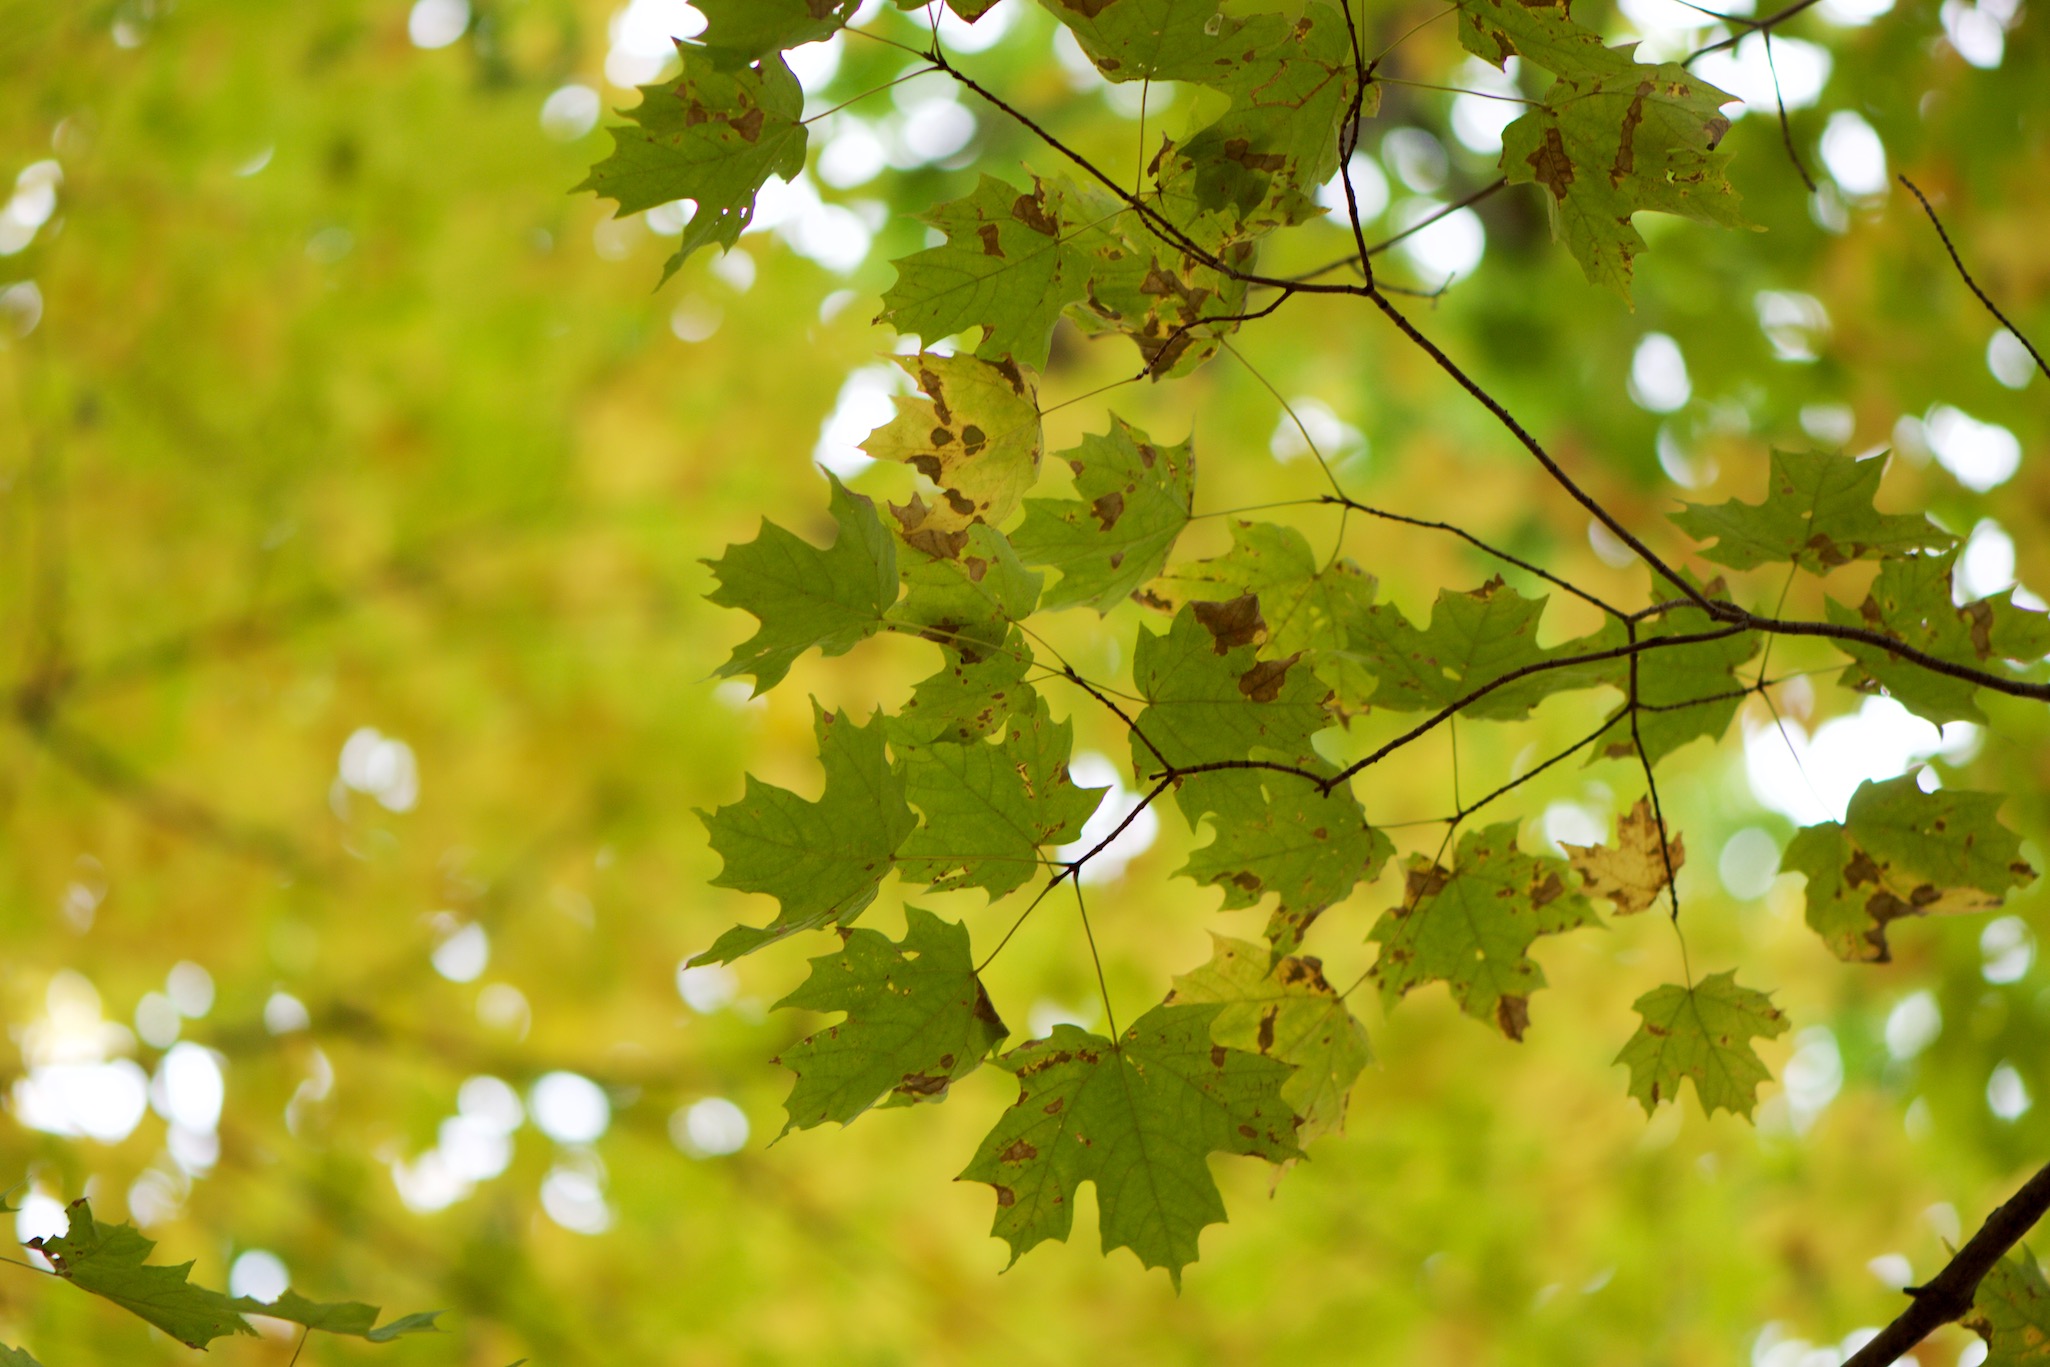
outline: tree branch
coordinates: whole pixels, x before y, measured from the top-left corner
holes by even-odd
[[[1913,1303],[1877,1336],[1844,1362],[1843,1367],[1884,1367],[1895,1362],[1940,1325],[1959,1319],[1971,1309],[1977,1288],[1987,1273],[2050,1209],[2050,1164],[2038,1171],[2013,1197],[1993,1211],[1979,1230],[1936,1276],[1921,1287],[1905,1288]]]
[[[2050,378],[2050,365],[2029,339],[1993,302],[1977,283],[1966,268],[1940,220],[1923,192],[1903,174],[1896,176],[1915,197],[1930,220],[1963,281],[1986,309],[2023,345],[2044,375]]]

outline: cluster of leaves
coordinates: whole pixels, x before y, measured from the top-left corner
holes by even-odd
[[[257,1334],[245,1316],[256,1315],[286,1322],[312,1330],[384,1344],[407,1335],[434,1332],[438,1312],[414,1313],[379,1326],[380,1309],[360,1302],[315,1302],[288,1288],[273,1302],[231,1295],[190,1282],[191,1263],[168,1265],[148,1262],[155,1245],[130,1224],[106,1224],[96,1221],[87,1198],[70,1204],[65,1234],[32,1238],[25,1246],[43,1254],[56,1278],[127,1310],[190,1348],[203,1349],[221,1337]],[[0,1367],[39,1367],[26,1351],[0,1344]],[[1,1199],[0,1213],[13,1213]]]
[[[1661,813],[1654,767],[1690,741],[1724,736],[1744,699],[1773,681],[1739,673],[1776,633],[1829,637],[1848,656],[1847,685],[1886,692],[1933,722],[1979,717],[1974,698],[2050,651],[2050,620],[2001,596],[1953,604],[1954,540],[1920,514],[1876,511],[1882,462],[1820,452],[1775,454],[1765,501],[1689,507],[1673,518],[1704,560],[1741,573],[1774,567],[1821,576],[1853,561],[1881,562],[1869,597],[1816,623],[1781,622],[1651,555],[1647,606],[1625,611],[1539,571],[1606,614],[1596,633],[1547,641],[1545,606],[1501,580],[1440,592],[1425,623],[1380,600],[1372,572],[1277,522],[1239,521],[1223,556],[1176,560],[1197,499],[1195,442],[1163,443],[1119,416],[1050,463],[1073,477],[1067,497],[1030,497],[1046,464],[1036,385],[1057,322],[1129,336],[1154,380],[1200,367],[1235,328],[1310,287],[1257,272],[1262,241],[1305,220],[1379,93],[1352,14],[1327,0],[1241,17],[1210,0],[1046,0],[1106,79],[1203,86],[1223,112],[1181,143],[1164,137],[1132,192],[1062,147],[1076,174],[1015,185],[991,176],[928,217],[945,241],[900,261],[883,318],[927,345],[901,362],[918,387],[865,449],[918,475],[920,493],[885,512],[832,479],[833,544],[821,548],[773,523],[714,562],[715,600],[760,621],[719,672],[772,688],[808,649],[836,656],[883,632],[930,642],[938,665],[893,712],[814,712],[824,789],[815,801],[749,777],[742,800],[706,815],[724,886],[776,899],[773,920],[729,929],[699,960],[727,962],[804,931],[837,930],[842,942],[782,1004],[845,1017],[790,1051],[789,1127],[851,1121],[870,1106],[930,1103],[987,1059],[1021,1085],[962,1176],[991,1185],[1012,1255],[1068,1233],[1078,1184],[1096,1183],[1102,1240],[1178,1277],[1222,1207],[1206,1158],[1221,1151],[1288,1163],[1308,1139],[1337,1129],[1368,1050],[1364,1030],[1303,943],[1322,916],[1380,878],[1396,846],[1369,818],[1354,782],[1382,759],[1454,720],[1518,723],[1551,698],[1600,692],[1605,704],[1584,739],[1450,817],[1436,851],[1405,858],[1399,897],[1368,930],[1384,1003],[1441,982],[1466,1014],[1520,1040],[1545,979],[1532,944],[1670,901],[1686,850]],[[1072,726],[1054,702],[1111,713],[1128,733],[1133,779],[1149,805],[1170,797],[1203,844],[1180,872],[1235,907],[1271,906],[1264,945],[1227,939],[1122,1034],[1063,1027],[1015,1046],[983,987],[967,927],[913,906],[902,941],[855,924],[890,876],[937,891],[979,887],[994,903],[1039,882],[1025,915],[1115,838],[1078,842],[1102,795],[1071,780]],[[1504,137],[1504,176],[1540,185],[1557,233],[1594,282],[1627,293],[1640,209],[1739,223],[1718,150],[1727,96],[1676,66],[1640,63],[1551,4],[1462,0],[1461,41],[1491,63],[1517,55],[1556,81]],[[671,270],[699,246],[734,242],[764,181],[803,165],[802,96],[779,51],[840,28],[851,3],[710,4],[703,43],[680,45],[681,75],[646,95],[587,184],[629,211],[683,198],[697,205]],[[1785,867],[1807,875],[1809,923],[1844,960],[1884,959],[1886,926],[1899,917],[1985,908],[2033,876],[1989,793],[1924,792],[1906,778],[1861,789],[1845,821],[1809,828],[1787,850]],[[1749,1116],[1768,1073],[1754,1045],[1788,1030],[1782,1013],[1729,969],[1646,991],[1618,1059],[1647,1112],[1692,1080],[1702,1106]],[[1581,751],[1630,763],[1646,790],[1609,843],[1551,855],[1519,848],[1517,822],[1467,823],[1534,773]],[[1134,631],[1128,680],[1086,680],[1033,629],[1034,614],[1080,608],[1107,617],[1133,601],[1159,615]],[[1353,721],[1371,712],[1419,717],[1384,746],[1341,764]],[[1359,284],[1325,288],[1371,301],[1422,342],[1375,286],[1362,239]],[[924,59],[1032,126],[933,47]],[[1341,492],[1322,502],[1374,513]]]

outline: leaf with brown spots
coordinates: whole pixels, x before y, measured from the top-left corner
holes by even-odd
[[[1392,603],[1371,604],[1352,614],[1348,626],[1348,654],[1380,682],[1368,701],[1372,706],[1401,711],[1436,711],[1511,673],[1556,657],[1580,652],[1581,642],[1548,649],[1538,644],[1538,628],[1547,599],[1524,597],[1497,576],[1473,591],[1440,590],[1427,629],[1419,629]],[[1560,692],[1591,687],[1603,681],[1593,668],[1561,668],[1538,671],[1503,685],[1467,705],[1461,715],[1494,720],[1521,720],[1541,700]]]
[[[697,249],[711,244],[732,247],[753,216],[756,195],[771,176],[791,181],[804,169],[807,133],[802,120],[803,90],[780,55],[770,55],[757,66],[723,72],[708,50],[679,43],[682,73],[668,85],[641,87],[642,103],[624,114],[632,123],[610,129],[616,147],[577,187],[618,201],[618,217],[687,198],[696,204],[677,249],[664,266],[664,281]]]
[[[1672,876],[1686,863],[1683,839],[1676,834],[1665,840],[1648,799],[1640,799],[1628,814],[1619,819],[1615,846],[1587,846],[1563,845],[1571,865],[1583,877],[1583,892],[1611,900],[1617,915],[1637,914],[1649,908],[1670,883]]]
[[[943,1099],[951,1082],[974,1070],[1008,1034],[974,972],[966,927],[907,905],[905,936],[895,943],[876,930],[854,929],[838,953],[812,958],[810,977],[776,1006],[845,1014],[845,1019],[785,1050],[780,1060],[798,1076],[785,1105],[788,1116],[785,1132],[835,1121],[845,1125],[876,1103],[909,1104]]]
[[[1432,981],[1444,981],[1465,1013],[1496,1025],[1510,1039],[1520,1039],[1528,1020],[1528,997],[1547,980],[1528,952],[1537,937],[1601,924],[1583,895],[1570,889],[1571,870],[1564,861],[1522,853],[1516,846],[1516,822],[1504,822],[1463,836],[1449,870],[1418,854],[1408,859],[1405,899],[1385,913],[1368,937],[1382,948],[1371,973],[1390,1007],[1411,989]]]
[[[1274,1058],[1213,1043],[1212,1028],[1222,1006],[1162,1004],[1141,1016],[1118,1042],[1062,1024],[1046,1039],[1029,1041],[996,1061],[1020,1079],[1019,1099],[999,1119],[960,1178],[991,1184],[998,1199],[993,1233],[1011,1245],[1013,1262],[1045,1239],[1065,1240],[1072,1228],[1074,1198],[1083,1181],[1095,1183],[1103,1250],[1130,1247],[1146,1267],[1164,1267],[1178,1288],[1183,1267],[1197,1259],[1201,1229],[1227,1217],[1206,1159],[1217,1152],[1264,1157],[1274,1163],[1301,1156],[1295,1137],[1298,1119],[1282,1093],[1290,1066]]]
[[[771,54],[828,38],[844,26],[859,6],[859,0],[697,0],[697,7],[706,19],[706,29],[699,40],[723,69],[747,65]]]
[[[1319,959],[1270,955],[1266,947],[1213,934],[1213,956],[1207,964],[1175,978],[1169,1001],[1222,1004],[1210,1034],[1216,1043],[1273,1057],[1295,1068],[1282,1089],[1283,1098],[1302,1119],[1297,1142],[1342,1130],[1351,1087],[1371,1057],[1366,1031],[1325,979]]]
[[[947,234],[946,242],[895,261],[899,277],[883,297],[884,311],[878,320],[930,343],[975,327],[984,330],[976,354],[992,361],[1010,358],[1037,369],[1046,366],[1052,331],[1064,307],[1085,298],[1089,262],[1074,239],[1080,230],[1067,222],[1066,193],[1060,185],[1037,180],[1028,192],[986,174],[970,196],[943,204],[922,216],[925,222]]]
[[[1677,1100],[1682,1078],[1693,1079],[1698,1100],[1708,1115],[1721,1108],[1748,1118],[1755,1106],[1757,1086],[1771,1078],[1750,1041],[1780,1036],[1789,1028],[1783,1014],[1772,1006],[1768,994],[1736,986],[1734,970],[1709,976],[1691,988],[1666,985],[1640,997],[1634,1006],[1642,1021],[1615,1061],[1630,1067],[1630,1092],[1650,1115],[1661,1102]]]
[[[1100,436],[1085,436],[1079,446],[1061,455],[1075,472],[1076,499],[1027,499],[1026,518],[1012,538],[1026,564],[1059,569],[1063,577],[1046,595],[1046,608],[1088,604],[1105,614],[1159,573],[1191,514],[1195,461],[1190,444],[1159,444],[1112,414],[1110,430]]]
[[[1839,453],[1773,452],[1765,500],[1753,505],[1733,499],[1717,505],[1689,504],[1670,518],[1697,541],[1716,540],[1698,552],[1706,559],[1737,569],[1790,563],[1821,576],[1857,559],[1891,559],[1922,550],[1946,550],[1957,540],[1921,514],[1882,514],[1873,505],[1887,461],[1884,455],[1861,460]]]
[[[1979,1335],[1989,1347],[1982,1367],[2043,1367],[2050,1362],[2050,1288],[2033,1253],[2024,1245],[2019,1251],[2002,1257],[1987,1273],[1974,1292],[1972,1313],[1960,1322]]]
[[[898,396],[893,421],[869,434],[861,448],[874,459],[899,461],[913,468],[929,485],[929,491],[891,509],[906,542],[929,555],[952,559],[960,554],[967,529],[981,522],[994,527],[1009,518],[1038,476],[1043,440],[1034,381],[1009,360],[993,363],[970,356],[927,353],[897,359],[922,392],[917,396]]]
[[[1781,870],[1802,873],[1807,881],[1807,921],[1837,956],[1850,962],[1887,962],[1892,958],[1886,936],[1889,923],[1903,917],[1974,912],[2000,906],[2005,891],[2032,883],[2036,873],[2021,857],[2019,838],[1997,821],[2001,795],[1946,789],[1924,794],[1913,773],[1885,781],[1862,783],[1850,801],[1845,823],[1829,822],[1801,829],[1783,852]]]

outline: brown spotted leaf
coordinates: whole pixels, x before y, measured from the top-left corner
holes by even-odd
[[[1178,1288],[1183,1267],[1197,1259],[1201,1229],[1227,1217],[1206,1159],[1217,1152],[1258,1156],[1277,1162],[1301,1156],[1295,1137],[1297,1118],[1281,1091],[1291,1069],[1275,1058],[1218,1044],[1211,1036],[1219,1005],[1160,1005],[1140,1017],[1117,1043],[1063,1024],[1046,1039],[1029,1041],[996,1061],[1020,1079],[1019,1099],[1000,1118],[960,1177],[992,1185],[998,1201],[993,1232],[1011,1245],[1013,1262],[1043,1240],[1065,1240],[1071,1230],[1075,1195],[1083,1181],[1095,1183],[1103,1251],[1129,1246],[1147,1267],[1164,1267]]]
[[[1267,947],[1213,934],[1213,956],[1207,964],[1175,978],[1169,1001],[1222,1004],[1211,1030],[1216,1043],[1273,1057],[1295,1068],[1282,1089],[1282,1097],[1302,1119],[1297,1141],[1304,1143],[1322,1134],[1342,1130],[1352,1085],[1371,1058],[1366,1031],[1326,980],[1318,958],[1270,955]]]
[[[907,543],[933,557],[959,557],[970,528],[979,522],[995,526],[1009,517],[1037,477],[1043,444],[1035,387],[1031,377],[1008,359],[994,363],[965,355],[927,353],[897,360],[919,387],[921,395],[898,397],[894,420],[870,434],[861,447],[870,457],[908,464],[934,486],[930,498],[920,495],[891,510]]]
[[[2050,1288],[2034,1255],[2025,1247],[2000,1259],[1987,1273],[1975,1290],[1971,1315],[1961,1322],[1985,1341],[1989,1350],[1982,1367],[2043,1367],[2050,1362]]]
[[[1698,552],[1706,559],[1737,569],[1791,563],[1819,576],[1854,560],[1895,558],[1920,550],[1944,550],[1957,541],[1921,514],[1882,514],[1873,505],[1886,464],[1884,455],[1861,460],[1838,453],[1773,452],[1765,500],[1755,505],[1733,499],[1717,505],[1688,504],[1671,519],[1698,541],[1716,540]]]
[[[785,1050],[780,1060],[798,1076],[785,1105],[789,1119],[784,1130],[809,1128],[831,1120],[846,1124],[887,1096],[890,1105],[942,1100],[951,1082],[972,1071],[1007,1034],[974,971],[967,929],[916,907],[906,907],[906,936],[896,943],[873,929],[852,929],[839,952],[811,959],[811,977],[775,1005],[819,1012],[845,1012],[845,1019]]]
[[[1885,781],[1862,783],[1849,804],[1845,823],[1826,822],[1799,830],[1784,852],[1780,869],[1806,876],[1808,923],[1838,957],[1851,962],[1888,962],[1891,957],[1886,931],[1891,921],[1913,916],[1975,912],[1999,906],[2006,891],[2032,882],[2036,873],[2021,857],[2019,838],[1997,821],[2000,794],[1944,789],[1924,794],[1913,773]]]
[[[1192,446],[1157,443],[1113,414],[1108,433],[1084,437],[1079,446],[1061,455],[1074,473],[1077,499],[1027,499],[1025,521],[1012,536],[1014,546],[1027,564],[1059,569],[1063,577],[1046,595],[1043,606],[1052,608],[1089,603],[1105,614],[1159,573],[1191,514],[1195,463]]]
[[[1610,899],[1617,915],[1637,914],[1649,908],[1669,885],[1672,876],[1686,863],[1683,839],[1675,834],[1665,841],[1648,799],[1640,799],[1628,814],[1619,820],[1614,846],[1563,846],[1574,869],[1582,876],[1585,894]]]
[[[1372,972],[1389,1007],[1416,986],[1443,980],[1465,1013],[1496,1025],[1510,1039],[1520,1039],[1528,1022],[1528,996],[1546,983],[1542,970],[1527,954],[1537,937],[1601,924],[1585,898],[1571,888],[1572,872],[1564,861],[1522,853],[1516,846],[1516,822],[1504,822],[1463,836],[1450,869],[1419,855],[1410,856],[1404,900],[1384,914],[1369,936],[1382,947]]]

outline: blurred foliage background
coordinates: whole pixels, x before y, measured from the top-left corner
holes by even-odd
[[[1351,1125],[1271,1190],[1258,1164],[1218,1162],[1234,1220],[1209,1234],[1183,1295],[1079,1233],[1004,1274],[983,1188],[950,1184],[1010,1088],[986,1069],[937,1110],[887,1111],[771,1146],[787,1077],[766,1060],[811,1026],[766,1009],[804,975],[797,953],[680,976],[679,962],[761,906],[717,889],[697,810],[733,800],[744,770],[811,791],[810,692],[831,707],[902,698],[931,647],[879,639],[755,703],[706,677],[748,625],[702,602],[708,557],[768,516],[825,539],[823,459],[868,493],[903,493],[851,449],[889,411],[891,334],[868,323],[924,208],[1042,157],[1020,131],[924,77],[819,119],[806,179],[767,199],[754,233],[652,291],[679,214],[616,222],[569,188],[608,145],[599,126],[701,21],[675,0],[0,1],[0,1019],[0,1182],[30,1182],[21,1235],[50,1231],[81,1192],[213,1284],[450,1311],[442,1339],[309,1345],[303,1363],[1205,1362],[1819,1365],[1874,1323],[2050,1149],[2050,978],[2034,954],[2044,901],[2033,889],[1996,917],[1897,925],[1891,965],[1843,966],[1801,924],[1799,878],[1772,876],[1793,821],[1834,815],[1858,779],[1929,762],[1944,782],[2000,788],[2039,868],[2049,811],[2042,709],[1991,698],[1992,726],[1934,731],[1833,685],[1828,653],[1782,644],[1775,660],[1821,671],[1780,691],[1805,775],[1760,710],[1667,766],[1696,962],[1740,964],[1792,1017],[1756,1128],[1683,1104],[1646,1123],[1612,1064],[1637,993],[1674,976],[1672,937],[1650,916],[1538,949],[1552,986],[1518,1047],[1425,992],[1391,1016],[1360,1000],[1379,1058],[1355,1092]],[[1752,233],[1646,217],[1634,312],[1584,282],[1527,187],[1490,196],[1386,256],[1393,279],[1444,293],[1415,314],[1630,523],[1669,548],[1674,499],[1758,498],[1770,446],[1895,450],[1882,507],[1924,506],[1961,535],[1974,591],[2050,583],[2044,384],[1964,288],[1894,171],[1928,189],[1975,274],[2027,333],[2050,338],[2050,54],[2026,0],[1826,0],[1778,30],[1785,146],[1757,38],[1696,68],[1753,101],[1728,138]],[[1184,384],[1098,394],[1049,417],[1050,450],[1102,426],[1107,403],[1168,441],[1195,433],[1202,512],[1320,493],[1322,480],[1276,400],[1287,397],[1358,497],[1464,525],[1593,586],[1641,594],[1637,573],[1475,407],[1362,305],[1305,299]],[[1507,105],[1430,88],[1512,89],[1461,55],[1440,4],[1372,0],[1367,22],[1393,77],[1354,170],[1382,236],[1488,184]],[[1261,919],[1168,879],[1191,841],[1173,817],[1096,899],[1112,994],[1137,1006],[1207,955],[1207,929],[1254,935]],[[942,28],[961,60],[1113,167],[1137,156],[1139,109],[1093,77],[1027,0],[1006,0],[978,25]],[[0,1284],[0,1338],[61,1364],[183,1362],[188,1350],[67,1289],[13,1269]],[[1096,1015],[1089,965],[1071,918],[1040,917],[989,973],[1013,1031]],[[1355,523],[1349,548],[1409,612],[1494,570],[1447,537]],[[1527,840],[1585,840],[1638,795],[1635,771],[1610,762],[1554,770],[1529,788]],[[845,36],[796,56],[820,114],[902,74],[903,53]],[[1733,31],[1671,0],[1582,1],[1607,32],[1680,56]],[[1544,712],[1532,728],[1463,728],[1458,771],[1472,790],[1575,734],[1575,714]],[[1443,747],[1379,769],[1368,812],[1389,824],[1443,813],[1455,776]],[[1126,377],[1132,354],[1062,329],[1041,398],[1058,403]],[[1310,944],[1348,982],[1394,877],[1323,920]],[[1345,253],[1347,234],[1325,223],[1271,249],[1266,267],[1299,270]],[[1071,612],[1061,648],[1115,676],[1116,635]],[[1863,593],[1857,567],[1795,589],[1794,612]],[[218,1344],[226,1363],[284,1363],[290,1337]],[[1921,1349],[1922,1363],[1976,1362],[1976,1340],[1950,1328]],[[1169,130],[1208,114],[1155,89],[1146,118]],[[862,25],[916,41],[926,20],[874,6]],[[1117,756],[1124,739],[1078,709],[1081,748]],[[1223,518],[1184,538],[1187,557],[1223,549]],[[980,937],[1009,918],[961,904]],[[1555,633],[1592,627],[1555,599]]]

